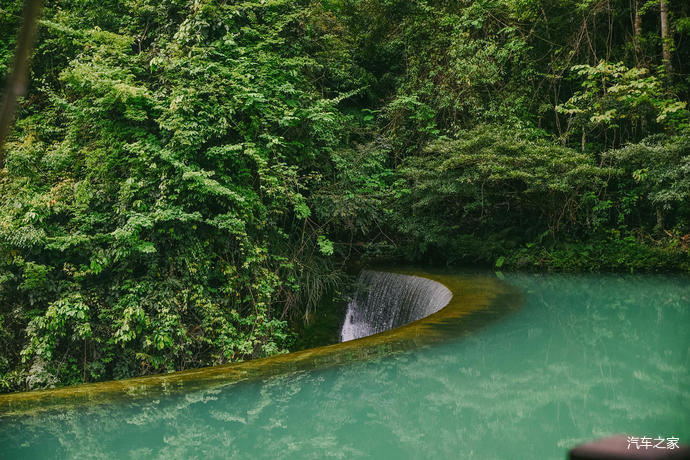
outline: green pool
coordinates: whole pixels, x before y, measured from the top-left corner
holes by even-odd
[[[514,296],[499,297],[486,315],[468,315],[465,319],[472,327],[458,327],[464,318],[438,320],[430,330],[436,340],[423,340],[424,331],[418,328],[392,345],[377,345],[379,352],[348,359],[311,360],[309,366],[279,364],[280,371],[255,373],[249,378],[215,378],[198,387],[183,386],[181,391],[149,391],[145,397],[93,397],[52,407],[50,394],[40,401],[47,408],[0,405],[0,458],[373,458],[475,458],[480,459],[563,458],[572,445],[619,433],[656,437],[677,437],[687,444],[690,440],[690,278],[681,276],[506,274],[504,282],[522,291],[519,308],[494,308],[502,302],[514,303]],[[330,356],[353,353],[353,349],[333,347]],[[446,279],[467,279],[467,274],[445,274]],[[451,286],[455,300],[465,291]]]

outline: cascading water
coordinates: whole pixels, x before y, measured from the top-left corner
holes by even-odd
[[[364,337],[395,328],[427,316],[436,312],[448,304],[452,297],[450,290],[438,282],[425,278],[414,276],[383,272],[364,270],[360,275],[359,280],[360,288],[349,302],[345,319],[341,332],[341,341],[343,342]]]

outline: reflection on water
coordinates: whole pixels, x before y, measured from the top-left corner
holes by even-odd
[[[84,407],[29,416],[0,418],[0,458],[70,457],[75,458],[361,458],[564,458],[566,449],[574,444],[617,433],[681,438],[684,443],[690,440],[690,290],[687,277],[636,276],[569,276],[511,275],[506,280],[526,291],[525,306],[512,316],[454,340],[365,362],[271,377],[258,382],[241,382],[189,393],[110,406]]]

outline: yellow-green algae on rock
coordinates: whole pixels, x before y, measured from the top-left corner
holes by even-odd
[[[517,289],[493,277],[484,275],[449,275],[440,273],[394,270],[398,273],[425,277],[444,285],[454,294],[447,305],[439,311],[419,320],[397,328],[359,339],[256,360],[171,373],[73,386],[55,389],[0,395],[0,416],[26,414],[86,404],[105,404],[127,399],[143,398],[216,386],[231,385],[240,382],[265,378],[274,375],[344,364],[349,362],[360,361],[442,341],[476,329],[520,307],[522,298]]]

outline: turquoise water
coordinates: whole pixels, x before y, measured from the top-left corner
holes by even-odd
[[[475,458],[479,459],[564,458],[569,446],[617,433],[681,438],[681,442],[690,443],[690,281],[689,277],[597,275],[588,276],[530,275],[506,275],[506,281],[525,291],[525,306],[506,318],[444,343],[345,366],[282,375],[257,382],[240,382],[185,394],[120,404],[85,407],[28,416],[0,418],[0,458]]]

